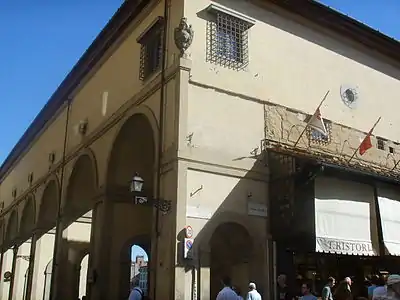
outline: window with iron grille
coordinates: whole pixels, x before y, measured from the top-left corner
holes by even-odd
[[[326,135],[315,129],[308,127],[307,128],[307,134],[310,142],[317,144],[326,145],[330,143],[331,141],[332,123],[328,120],[324,120],[325,127],[327,131],[328,134]]]
[[[249,61],[248,48],[248,30],[252,24],[239,18],[223,12],[218,11],[213,14],[213,18],[207,24],[207,46],[206,61],[236,70],[240,70],[247,66]]]
[[[377,148],[380,150],[385,150],[385,140],[381,138],[377,137]]]
[[[163,18],[159,17],[137,40],[141,45],[140,56],[140,65],[139,76],[140,80],[145,80],[155,73],[161,68],[162,58],[162,52],[163,22]]]

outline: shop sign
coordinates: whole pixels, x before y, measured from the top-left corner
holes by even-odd
[[[267,207],[264,203],[250,202],[252,201],[248,202],[248,208],[247,206],[248,211],[248,215],[250,216],[267,217]]]
[[[334,239],[327,238],[317,237],[317,251],[336,253],[355,255],[376,255],[375,251],[373,248],[371,243],[369,242],[350,241]]]

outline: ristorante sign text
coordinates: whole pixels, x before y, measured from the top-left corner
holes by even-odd
[[[349,241],[343,240],[334,239],[318,237],[316,239],[316,250],[322,252],[326,252],[346,254],[355,255],[377,255],[376,251],[373,248],[372,243],[368,242]]]

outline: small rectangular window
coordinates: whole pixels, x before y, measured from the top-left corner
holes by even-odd
[[[145,80],[155,73],[161,69],[162,57],[163,22],[163,18],[159,17],[137,40],[141,45],[140,54],[140,67],[139,74],[140,80]]]
[[[331,142],[331,138],[332,124],[330,121],[325,119],[324,122],[326,129],[328,134],[326,135],[323,134],[319,131],[309,127],[307,128],[307,132],[309,139],[310,142],[318,144],[322,144],[325,145],[330,143]]]
[[[380,150],[385,150],[385,141],[383,139],[379,138],[377,138],[377,148]]]
[[[220,11],[216,11],[212,20],[207,23],[207,47],[206,60],[212,63],[236,70],[240,70],[247,66],[249,61],[248,48],[248,30],[252,24],[239,18]]]
[[[393,147],[389,147],[389,152],[392,154],[394,154],[394,148]]]

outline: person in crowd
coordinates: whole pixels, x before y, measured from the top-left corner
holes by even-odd
[[[348,276],[347,278],[346,276],[345,280],[341,281],[337,287],[334,294],[334,299],[337,300],[352,300],[353,298],[351,291],[351,280],[349,284]]]
[[[241,291],[239,287],[235,286],[232,287],[232,288],[236,293],[237,295],[239,300],[244,300],[241,294]]]
[[[237,300],[238,298],[237,294],[236,293],[232,288],[231,280],[230,277],[224,277],[222,281],[223,287],[222,289],[218,294],[216,298],[216,300]]]
[[[139,287],[139,280],[138,278],[134,278],[132,282],[132,288],[131,292],[129,296],[129,300],[144,300],[144,294],[143,290]]]
[[[260,294],[257,290],[256,288],[256,284],[251,282],[250,284],[249,282],[249,291],[247,295],[246,300],[262,300],[262,298]]]
[[[370,282],[371,284],[368,288],[368,299],[371,300],[372,300],[373,294],[374,291],[377,286],[378,286],[379,282],[379,276],[377,275],[373,275],[371,278]]]
[[[387,279],[387,275],[381,275],[378,281],[377,280],[377,285],[373,291],[372,300],[381,300],[386,299],[387,295],[387,288],[386,283]]]
[[[301,287],[302,295],[301,300],[317,300],[317,297],[315,296],[311,293],[311,284],[307,282],[308,283],[303,283]]]
[[[333,300],[333,296],[332,289],[333,288],[335,284],[335,280],[333,277],[329,277],[327,283],[322,290],[321,296],[322,300]]]
[[[289,288],[286,283],[286,275],[282,274],[278,276],[277,281],[278,284],[277,289],[277,300],[293,300],[293,295],[290,291]]]
[[[393,274],[389,276],[387,280],[387,299],[392,300],[400,300],[400,275],[396,274]]]

